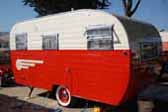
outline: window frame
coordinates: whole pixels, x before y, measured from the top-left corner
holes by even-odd
[[[91,29],[87,29],[86,33],[87,37],[87,49],[90,50],[112,50],[114,49],[114,45],[113,38],[114,40],[113,35],[113,27],[111,26],[107,26],[103,27],[98,27]],[[110,41],[108,45],[110,45],[110,48],[106,47],[108,46],[104,47],[101,47],[100,48],[100,43],[102,45],[106,45],[102,43],[104,42],[102,41]],[[93,45],[89,45],[89,41],[90,43],[91,41],[95,42],[94,41],[98,43],[98,45],[96,46],[99,46],[99,47],[94,47],[96,48],[92,47],[89,47]],[[98,32],[100,33],[95,34],[88,34],[88,32],[91,33],[88,31]],[[107,31],[105,31],[109,33],[105,34],[107,33],[101,33],[100,34],[101,30],[104,30],[104,32],[106,28]],[[101,34],[103,35],[100,35]]]
[[[57,34],[44,34],[46,35],[42,35],[42,50],[59,50],[59,35]],[[55,44],[53,48],[53,43],[48,43],[50,42],[54,42],[55,41],[54,45]],[[56,39],[51,39],[54,38]],[[48,45],[47,46],[47,44],[48,44]]]
[[[27,50],[28,48],[28,33],[22,33],[20,34],[15,34],[15,40],[16,50]],[[20,44],[20,45],[19,46],[19,44]],[[21,46],[21,44],[22,44],[22,45]]]

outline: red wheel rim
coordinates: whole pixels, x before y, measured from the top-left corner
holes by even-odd
[[[59,92],[59,98],[63,103],[67,103],[69,100],[69,95],[66,89],[65,88],[61,88]]]

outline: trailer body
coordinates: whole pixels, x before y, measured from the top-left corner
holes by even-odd
[[[149,71],[153,68],[160,54],[161,42],[159,34],[153,25],[135,20],[110,14],[102,11],[94,10],[78,10],[35,19],[33,20],[22,22],[15,25],[12,29],[10,35],[10,42],[12,66],[16,82],[25,85],[52,90],[53,86],[63,86],[69,89],[71,96],[73,96],[104,103],[116,106],[136,96],[139,92],[152,83],[153,73]]]

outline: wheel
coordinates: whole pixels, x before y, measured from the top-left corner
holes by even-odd
[[[4,75],[0,76],[0,87],[5,87],[9,86],[10,81],[11,83],[12,78],[13,77],[9,75],[11,74],[2,74]]]
[[[5,75],[0,76],[0,87],[4,87],[5,83],[4,76]]]
[[[6,84],[7,80],[7,75],[5,74],[3,74],[0,80],[1,80],[1,85],[0,86],[2,87],[6,87],[7,82]]]
[[[59,86],[56,91],[55,95],[58,103],[59,104],[62,106],[67,107],[72,107],[74,105],[75,101],[75,100],[71,95],[69,89],[63,86]]]

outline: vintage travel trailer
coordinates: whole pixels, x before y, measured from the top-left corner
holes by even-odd
[[[13,26],[10,35],[10,43],[12,66],[16,82],[24,85],[47,89],[55,92],[55,96],[59,104],[63,106],[68,106],[72,104],[75,98],[81,98],[85,99],[117,106],[137,96],[142,90],[153,82],[153,70],[160,55],[161,47],[161,41],[159,33],[153,25],[143,22],[110,14],[99,10],[92,10],[82,9],[84,10],[79,10],[43,17],[32,20],[19,23]]]

